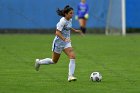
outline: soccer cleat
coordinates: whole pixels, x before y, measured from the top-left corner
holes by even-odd
[[[69,76],[68,79],[69,82],[74,81],[78,80],[77,79],[77,78],[73,76]]]
[[[35,62],[35,70],[38,71],[39,71],[40,64],[39,63],[39,59],[36,59]]]

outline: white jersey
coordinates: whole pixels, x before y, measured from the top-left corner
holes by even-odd
[[[62,35],[66,38],[70,38],[70,29],[72,26],[72,19],[69,20],[69,21],[64,18],[66,17],[62,17],[58,23],[57,24],[57,28],[60,32],[61,30]]]
[[[61,30],[62,35],[66,38],[70,38],[70,29],[72,26],[72,19],[68,20],[65,19],[65,17],[62,17],[59,22],[58,22],[56,26],[58,27],[56,27],[60,32]],[[65,42],[56,35],[53,42],[52,47],[52,51],[60,54],[62,53],[60,52],[64,51],[62,50],[69,47],[73,47],[71,46],[71,42]]]
[[[64,19],[66,18],[64,17],[63,16],[57,24],[56,27],[60,32],[61,30],[62,35],[66,38],[70,38],[70,29],[72,26],[72,19],[68,20]],[[55,46],[63,47],[69,42],[65,42],[57,36],[55,36],[53,44],[54,42]]]

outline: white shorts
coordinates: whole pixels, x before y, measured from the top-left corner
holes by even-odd
[[[65,49],[69,47],[73,47],[71,45],[71,42],[66,43],[64,46],[62,46],[58,45],[60,46],[57,45],[57,47],[55,43],[53,43],[52,47],[52,51],[57,53],[60,54],[61,54],[61,52]]]

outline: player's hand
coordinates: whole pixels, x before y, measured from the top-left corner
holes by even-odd
[[[67,42],[71,42],[70,38],[65,38],[65,40],[63,41]]]
[[[81,36],[85,36],[81,30],[76,30],[76,32],[80,33]]]
[[[75,16],[75,20],[78,20],[78,16],[76,14]]]
[[[87,14],[85,14],[84,18],[87,19],[89,18],[89,15]]]

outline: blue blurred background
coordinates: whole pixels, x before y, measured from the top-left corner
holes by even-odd
[[[60,17],[56,14],[56,10],[57,8],[61,8],[61,9],[66,5],[68,4],[74,8],[74,12],[76,13],[76,9],[77,5],[80,1],[81,0],[0,0],[0,29],[43,29],[48,29],[55,28],[57,22],[59,21]],[[109,5],[109,1],[111,0],[87,0],[87,2],[89,5],[90,10],[89,11],[90,18],[89,19],[87,25],[88,28],[93,28],[104,27],[106,26],[107,16]],[[129,28],[140,28],[140,0],[126,0],[126,27]],[[78,22],[77,21],[73,19],[73,27],[78,28],[79,26]],[[115,2],[114,2],[114,6],[116,9],[120,9],[120,6]],[[111,13],[116,13],[115,15],[119,14],[116,11],[118,10],[115,10]],[[115,18],[119,17],[119,15],[117,16],[115,16]],[[117,1],[118,0],[114,0],[112,1]],[[113,21],[114,23],[116,22],[114,21]]]

